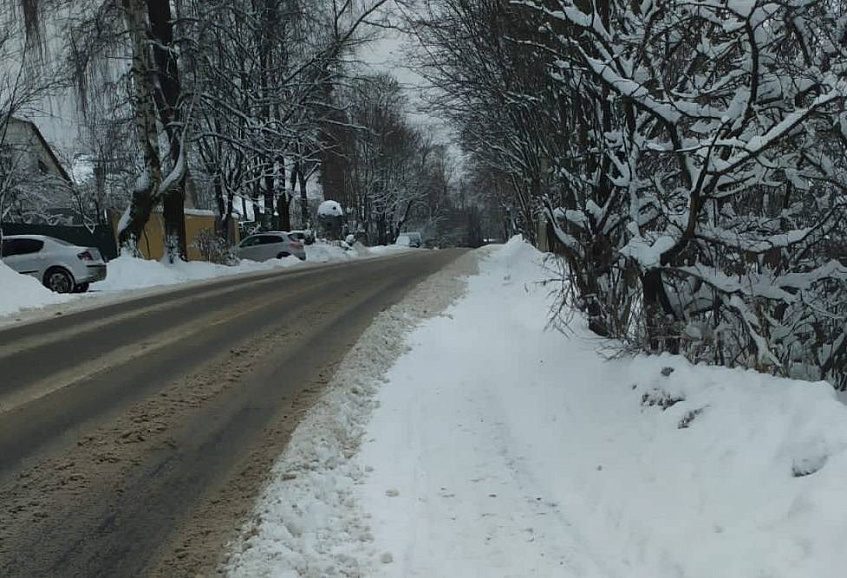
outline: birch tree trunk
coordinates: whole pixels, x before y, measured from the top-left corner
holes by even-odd
[[[162,181],[161,161],[156,123],[156,109],[152,76],[148,63],[146,42],[147,18],[144,0],[122,0],[132,56],[131,78],[134,124],[144,167],[136,182],[129,206],[121,220],[118,231],[120,245],[135,248],[155,204],[155,194]]]

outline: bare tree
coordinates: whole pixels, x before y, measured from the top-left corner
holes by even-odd
[[[366,233],[371,241],[380,244],[392,243],[417,211],[428,206],[427,200],[437,200],[430,196],[432,159],[436,148],[431,138],[409,121],[406,108],[406,102],[399,83],[390,75],[377,75],[360,78],[350,93],[349,120],[351,125],[352,145],[346,159],[350,194],[347,205],[355,211],[358,228]]]

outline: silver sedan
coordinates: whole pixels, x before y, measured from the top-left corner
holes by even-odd
[[[3,262],[15,271],[35,277],[51,290],[58,293],[84,292],[88,290],[90,283],[106,279],[107,267],[98,249],[89,247],[80,247],[56,238],[38,235],[21,235],[19,236],[7,236],[2,239],[2,252],[0,256]]]
[[[275,258],[283,258],[289,256],[294,256],[302,260],[306,259],[305,249],[302,243],[293,239],[285,232],[272,231],[249,236],[238,245],[238,258],[256,261],[263,261]]]

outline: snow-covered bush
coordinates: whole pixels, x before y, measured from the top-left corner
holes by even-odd
[[[203,229],[198,232],[194,239],[193,243],[195,247],[200,253],[204,261],[225,265],[233,265],[238,262],[238,258],[234,249],[228,242],[213,231]]]
[[[582,4],[559,0],[554,11],[537,3],[531,6],[546,17],[549,46],[558,54],[550,75],[563,91],[590,102],[592,124],[573,144],[588,154],[561,173],[577,193],[547,210],[556,238],[570,262],[575,284],[589,278],[594,282],[573,292],[578,298],[598,303],[601,318],[632,318],[630,337],[652,350],[681,351],[712,362],[747,365],[772,372],[838,380],[845,365],[847,270],[833,258],[844,245],[841,231],[847,175],[844,161],[847,54],[841,37],[847,12],[829,2],[717,2],[609,3],[608,9],[587,10]],[[631,299],[609,298],[624,286]],[[614,322],[605,325],[616,334]]]
[[[580,0],[525,0],[505,4],[488,0],[433,0],[419,29],[431,59],[427,72],[447,94],[438,102],[461,127],[463,142],[473,157],[510,182],[512,222],[534,240],[539,215],[564,265],[562,300],[586,313],[594,331],[652,351],[682,352],[692,358],[727,365],[743,365],[778,374],[839,380],[847,373],[847,271],[842,264],[847,240],[841,231],[847,182],[847,112],[846,7],[822,0],[664,1],[591,3]]]

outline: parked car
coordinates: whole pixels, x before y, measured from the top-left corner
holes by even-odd
[[[105,279],[107,275],[107,266],[98,249],[94,248],[77,246],[62,240],[51,237],[38,235],[5,236],[2,241],[2,251],[0,257],[4,263],[17,272],[35,277],[51,290],[58,293],[85,292],[91,283]]]
[[[403,246],[418,248],[422,246],[422,239],[420,233],[416,232],[408,232],[402,233],[397,237],[395,244]]]
[[[257,261],[263,261],[275,258],[283,258],[289,256],[294,256],[302,260],[306,259],[303,243],[291,238],[287,232],[270,231],[249,236],[240,243],[237,251],[239,258]]]

